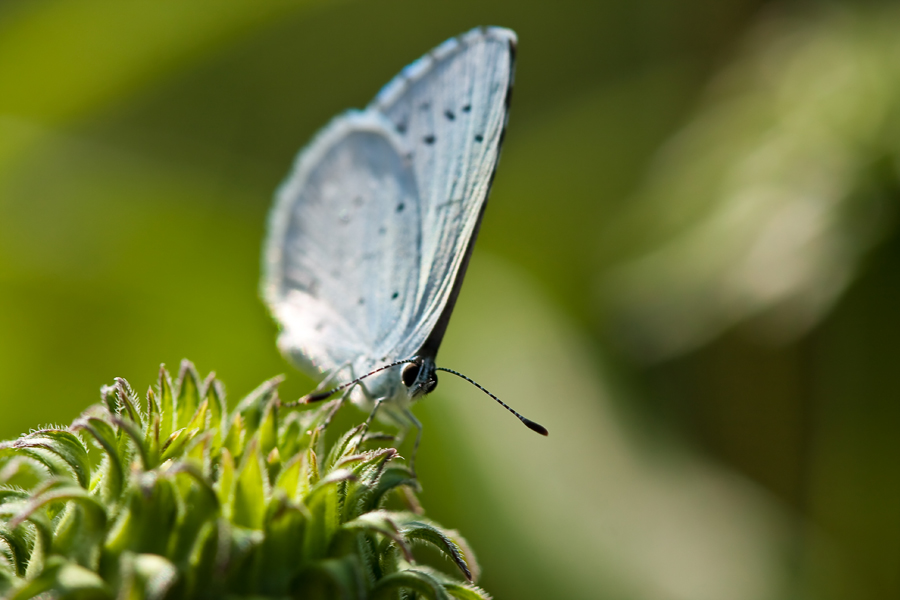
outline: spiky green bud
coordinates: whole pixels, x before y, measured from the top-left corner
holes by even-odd
[[[354,427],[327,448],[323,431],[335,403],[310,410],[284,410],[277,395],[278,378],[264,383],[228,413],[222,386],[212,375],[201,381],[191,363],[184,361],[174,383],[163,368],[156,389],[148,391],[145,408],[124,378],[102,389],[102,402],[87,409],[69,428],[45,428],[0,445],[0,596],[17,600],[41,596],[65,599],[290,598],[488,598],[474,583],[478,570],[464,541],[453,531],[444,530],[415,512],[384,510],[388,496],[408,497],[417,484],[394,448],[370,448],[365,425]],[[412,545],[427,543],[454,562],[466,580],[461,582],[414,561]]]

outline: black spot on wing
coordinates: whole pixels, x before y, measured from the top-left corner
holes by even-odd
[[[461,110],[465,113],[469,113],[471,110],[471,106],[472,105],[468,104],[464,106],[463,106]]]
[[[434,135],[428,135],[423,138],[423,142],[428,145],[433,145],[436,139]]]
[[[405,208],[405,204],[401,202],[401,203],[398,204],[396,208],[396,212],[398,213],[402,212]]]
[[[407,124],[404,122],[400,122],[395,125],[395,127],[396,131],[401,134],[405,134],[407,130]]]
[[[474,136],[474,140],[479,143],[483,141],[483,135],[479,134],[477,134]]]
[[[454,121],[456,117],[455,116],[455,115],[452,111],[448,109],[449,110],[445,110],[444,115],[449,121]]]
[[[395,291],[392,295],[391,298],[393,300],[397,299],[399,297],[399,293]]]

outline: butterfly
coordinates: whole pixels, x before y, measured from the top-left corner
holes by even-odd
[[[276,193],[263,254],[262,295],[281,328],[277,343],[282,353],[311,375],[354,379],[344,387],[354,403],[373,412],[382,404],[388,420],[421,428],[408,406],[437,387],[437,370],[460,374],[437,366],[435,360],[466,272],[498,163],[508,117],[514,76],[517,35],[507,28],[477,28],[445,42],[405,68],[381,90],[364,110],[351,110],[332,119],[297,156],[292,171]],[[508,408],[530,427],[546,435],[546,430]],[[335,389],[306,399],[325,399]]]

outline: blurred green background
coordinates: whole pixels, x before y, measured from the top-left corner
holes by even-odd
[[[300,147],[338,111],[363,106],[399,69],[450,36],[484,23],[512,27],[520,37],[515,98],[504,153],[470,272],[440,356],[443,365],[465,371],[552,432],[538,439],[465,382],[448,380],[415,409],[426,424],[420,471],[428,513],[468,537],[484,564],[483,586],[499,598],[733,599],[900,598],[900,244],[895,215],[900,193],[900,10],[889,3],[727,1],[316,1],[160,0],[153,2],[4,0],[0,16],[0,439],[49,422],[70,422],[117,375],[146,390],[162,361],[174,369],[183,356],[226,381],[232,403],[269,376],[286,372],[283,397],[297,397],[313,385],[276,353],[274,326],[257,296],[260,248],[271,195]]]

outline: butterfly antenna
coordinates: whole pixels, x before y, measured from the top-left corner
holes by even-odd
[[[548,430],[541,425],[525,417],[512,408],[482,386],[470,378],[463,374],[453,370],[441,367],[436,367],[436,370],[451,373],[467,381],[489,396],[514,415],[524,424],[530,429],[544,436],[548,436]]]
[[[348,382],[332,389],[325,391],[309,393],[298,400],[289,404],[283,405],[287,407],[323,401],[329,398],[334,394],[354,385],[358,384],[361,380],[385,370],[403,364],[413,362],[411,359],[406,359],[387,364]]]

